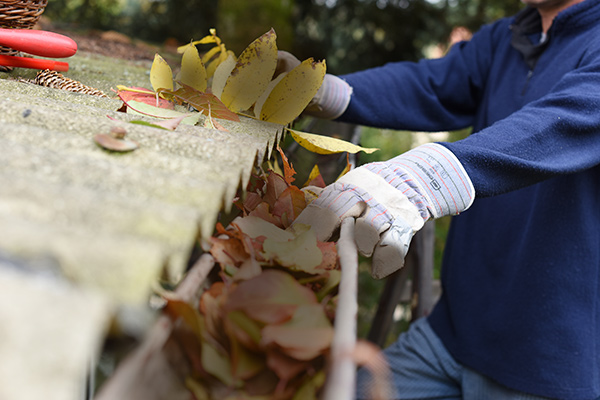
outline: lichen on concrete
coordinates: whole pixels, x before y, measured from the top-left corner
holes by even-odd
[[[111,99],[37,86],[16,79],[35,77],[35,71],[16,69],[10,74],[0,74],[0,147],[0,181],[2,189],[0,200],[0,224],[7,228],[0,237],[0,249],[31,260],[41,257],[55,258],[66,277],[74,283],[98,289],[115,302],[143,303],[150,292],[151,284],[161,276],[166,265],[170,277],[176,280],[183,273],[196,238],[210,236],[220,211],[229,208],[237,189],[247,181],[256,161],[270,154],[282,131],[282,127],[243,117],[241,123],[221,122],[230,132],[182,125],[172,132],[146,126],[128,123],[136,119],[152,121],[151,118],[135,116],[116,111],[122,104],[110,89],[118,84],[149,87],[148,74],[150,63],[134,63],[88,54],[80,54],[68,60],[72,67],[65,76],[106,92]],[[119,154],[101,148],[92,140],[96,134],[109,133],[114,126],[125,127],[128,139],[138,142],[139,149],[129,153]]]

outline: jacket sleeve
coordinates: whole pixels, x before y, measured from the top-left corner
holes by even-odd
[[[453,143],[444,143],[460,160],[473,182],[478,197],[484,197],[503,193],[514,190],[557,176],[580,172],[600,165],[600,51],[595,54],[588,54],[580,67],[565,74],[559,82],[544,96],[488,127],[460,141]]]
[[[401,62],[389,63],[382,66],[342,76],[352,87],[353,91],[349,106],[339,120],[357,124],[393,129],[428,131],[455,130],[471,126],[487,75],[493,54],[492,39],[495,30],[494,26],[484,26],[470,41],[456,43],[445,57],[438,59],[426,59],[419,62]]]
[[[600,43],[588,43],[589,47],[575,69],[565,74],[545,95],[489,126],[460,141],[453,143],[443,143],[459,160],[471,179],[478,197],[492,196],[515,190],[557,176],[579,172],[600,165],[600,61]],[[435,131],[457,129],[472,126],[486,81],[493,78],[486,75],[493,60],[495,36],[498,32],[495,24],[481,29],[470,42],[458,44],[444,59],[423,61],[419,63],[396,63],[344,77],[354,90],[350,104],[342,119],[349,122],[397,129]]]

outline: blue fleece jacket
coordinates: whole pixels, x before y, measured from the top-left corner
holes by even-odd
[[[511,25],[515,25],[515,17],[503,19],[482,28],[470,41],[455,45],[445,58],[415,63],[393,63],[343,77],[354,89],[350,105],[340,120],[366,125],[400,129],[437,131],[473,127],[473,134],[457,143],[444,143],[461,161],[475,187],[476,199],[472,207],[453,220],[444,257],[442,276],[443,294],[428,321],[456,360],[509,387],[532,394],[568,400],[588,400],[600,397],[600,0],[586,0],[561,12],[554,21],[536,63],[531,63],[511,43]],[[535,10],[527,9],[522,14],[539,16]]]

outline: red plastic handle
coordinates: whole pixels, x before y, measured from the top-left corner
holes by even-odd
[[[59,58],[71,57],[77,52],[77,45],[74,40],[66,36],[51,32],[46,31],[22,29],[0,29],[0,45],[6,46],[30,54],[44,57]]]
[[[65,62],[62,62],[54,60],[31,58],[13,56],[1,55],[0,53],[0,65],[7,66],[23,68],[38,69],[40,70],[49,69],[57,71],[65,72],[69,70],[69,64]]]

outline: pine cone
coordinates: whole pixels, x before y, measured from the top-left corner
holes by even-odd
[[[75,80],[68,78],[57,72],[46,69],[47,70],[40,71],[31,82],[32,83],[47,87],[65,90],[73,92],[82,93],[103,97],[108,97],[106,94],[99,90],[85,85]]]

